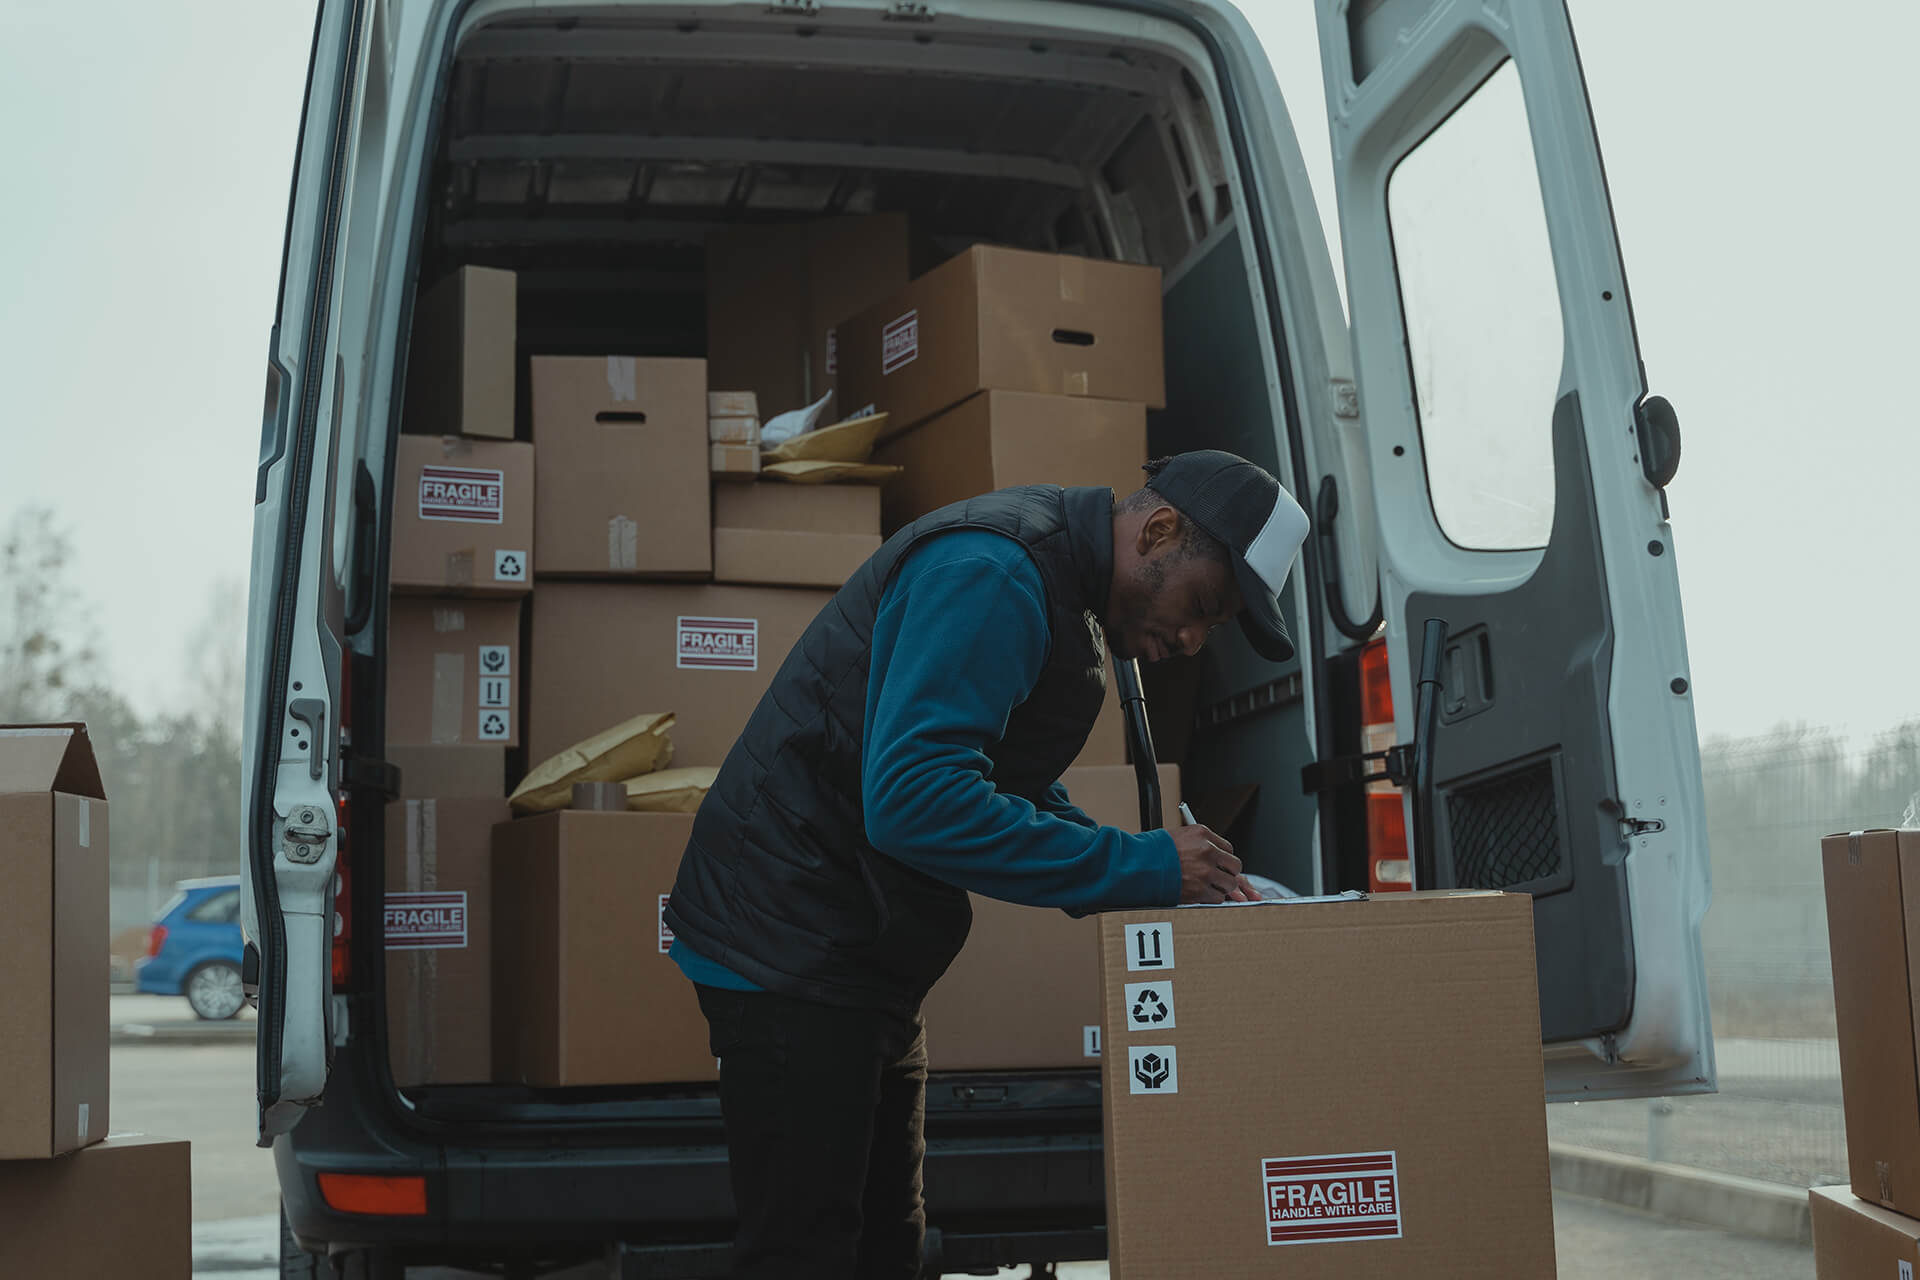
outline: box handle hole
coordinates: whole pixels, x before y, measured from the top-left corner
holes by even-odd
[[[595,421],[599,423],[626,424],[646,424],[646,413],[638,411],[609,411],[599,411],[595,416]]]
[[[1084,331],[1058,328],[1052,331],[1052,338],[1056,343],[1086,347],[1094,346],[1095,340],[1094,335]]]

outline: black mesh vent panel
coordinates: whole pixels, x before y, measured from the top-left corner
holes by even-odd
[[[1500,889],[1553,876],[1562,870],[1564,858],[1552,763],[1544,759],[1513,772],[1463,786],[1447,794],[1447,817],[1452,846],[1456,886],[1464,888]]]

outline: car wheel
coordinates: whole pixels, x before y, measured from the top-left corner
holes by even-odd
[[[183,993],[195,1015],[203,1020],[220,1021],[233,1019],[246,1004],[240,969],[224,961],[211,961],[195,968],[183,983]]]

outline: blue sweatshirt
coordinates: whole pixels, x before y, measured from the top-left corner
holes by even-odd
[[[1037,683],[1047,657],[1049,638],[1043,581],[1022,545],[991,531],[962,530],[929,539],[905,558],[882,598],[874,627],[865,715],[862,784],[867,837],[878,851],[958,888],[1012,902],[1075,912],[1174,905],[1179,899],[1180,870],[1171,836],[1165,832],[1133,833],[1096,824],[1055,781],[1035,804],[994,788],[986,751],[1003,736],[1010,715]],[[705,985],[751,990],[756,986],[676,940],[671,953],[689,979]]]

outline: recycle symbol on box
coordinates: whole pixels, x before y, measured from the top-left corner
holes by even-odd
[[[1169,1012],[1167,1006],[1155,990],[1149,988],[1140,992],[1139,998],[1130,1008],[1130,1020],[1137,1025],[1156,1025],[1166,1020]]]

